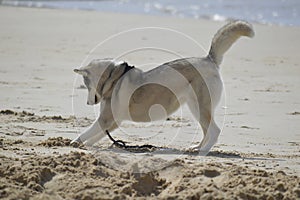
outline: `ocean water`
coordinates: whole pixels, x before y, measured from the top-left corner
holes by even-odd
[[[253,22],[265,24],[273,24],[287,26],[300,26],[300,0],[162,0],[158,1],[152,0],[105,0],[83,1],[74,1],[70,0],[66,1],[55,0],[33,1],[24,0],[20,1],[4,0],[0,0],[0,4],[4,5],[34,7],[42,7],[62,9],[73,9],[92,10],[108,12],[130,13],[151,15],[172,16],[184,18],[203,18],[218,21],[222,21],[230,19],[241,19]]]

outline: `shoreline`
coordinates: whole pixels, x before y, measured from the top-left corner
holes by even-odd
[[[206,20],[214,22],[228,22],[234,20],[239,20],[239,18],[238,17],[234,17],[224,16],[217,14],[208,15],[204,14],[197,17],[197,18],[189,16],[187,17],[183,17],[175,15],[170,15],[161,13],[161,14],[154,13],[140,12],[135,12],[133,13],[129,11],[121,11],[105,10],[101,10],[86,8],[69,8],[56,6],[44,5],[37,4],[29,5],[26,4],[22,5],[0,4],[0,6],[8,7],[12,7],[40,9],[52,9],[56,10],[75,11],[85,11],[92,12],[90,11],[109,14],[134,15],[148,16],[165,18],[184,19],[205,20]],[[254,24],[256,24],[265,26],[269,26],[290,27],[300,27],[300,25],[290,24],[286,24],[278,22],[265,22],[256,20],[242,19]]]

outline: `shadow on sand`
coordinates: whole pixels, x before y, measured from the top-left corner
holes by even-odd
[[[105,151],[109,150],[118,153],[133,153],[137,154],[146,153],[154,155],[179,155],[200,156],[212,157],[225,158],[235,159],[252,160],[269,160],[284,161],[284,159],[273,158],[263,154],[249,153],[250,154],[236,152],[220,151],[217,150],[213,151],[208,152],[210,153],[205,154],[201,152],[197,151],[193,151],[188,149],[180,149],[164,147],[158,147],[150,145],[134,146],[126,146],[126,148],[122,147],[117,147],[114,145],[112,145],[107,149]]]

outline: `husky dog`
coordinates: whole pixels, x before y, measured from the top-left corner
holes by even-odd
[[[179,59],[161,65],[149,71],[145,72],[137,68],[130,66],[125,62],[116,62],[111,59],[99,59],[93,60],[89,65],[73,71],[83,76],[84,82],[88,90],[88,94],[87,105],[94,105],[101,102],[100,115],[98,119],[85,131],[72,141],[75,142],[84,143],[91,146],[105,136],[106,131],[110,132],[114,130],[125,120],[129,120],[137,122],[149,122],[155,120],[160,120],[165,118],[177,110],[183,103],[187,103],[188,107],[195,118],[200,124],[204,135],[202,141],[197,145],[192,148],[206,154],[216,142],[220,133],[220,129],[215,122],[214,117],[215,109],[221,97],[223,85],[219,70],[224,54],[240,36],[254,37],[254,31],[251,25],[244,21],[233,21],[221,28],[214,36],[209,53],[206,57],[201,58],[195,57]]]

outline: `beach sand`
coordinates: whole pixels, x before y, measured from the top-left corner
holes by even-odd
[[[177,112],[166,121],[147,124],[125,122],[121,128],[113,133],[114,137],[136,144],[150,144],[164,148],[151,152],[136,153],[124,151],[112,146],[107,137],[92,147],[70,145],[70,141],[94,121],[99,112],[99,106],[92,107],[86,105],[86,92],[82,87],[82,80],[73,73],[73,69],[88,62],[92,58],[117,57],[146,70],[164,62],[181,57],[205,56],[215,33],[225,22],[110,13],[90,11],[0,7],[0,58],[1,62],[0,75],[0,198],[15,199],[127,199],[135,198],[148,199],[300,199],[300,93],[299,64],[300,28],[290,27],[269,26],[254,24],[256,35],[253,39],[241,39],[226,53],[221,68],[225,89],[223,97],[216,113],[217,122],[222,128],[222,132],[217,143],[209,154],[204,157],[184,150],[200,141],[202,137],[201,130],[193,120],[186,107]],[[188,37],[198,42],[199,46]]]

